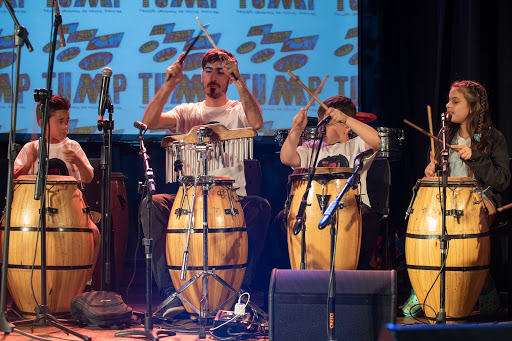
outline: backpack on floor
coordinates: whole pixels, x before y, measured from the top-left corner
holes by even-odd
[[[92,291],[77,295],[71,300],[70,307],[71,315],[77,322],[89,325],[95,325],[100,327],[125,326],[129,326],[131,322],[132,312],[132,308],[126,305],[119,294],[107,291]]]

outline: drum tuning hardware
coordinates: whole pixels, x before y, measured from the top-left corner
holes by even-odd
[[[460,217],[464,216],[463,215],[463,210],[459,210],[453,209],[451,210],[447,210],[446,212],[446,216],[453,216],[455,220],[456,219],[459,224],[460,222]]]

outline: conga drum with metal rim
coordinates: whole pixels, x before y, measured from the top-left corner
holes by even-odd
[[[72,298],[83,291],[92,267],[94,245],[92,231],[89,227],[89,216],[76,181],[73,177],[49,175],[47,179],[46,204],[48,214],[44,217],[46,225],[46,248],[47,304],[51,314],[57,317],[65,315],[70,312],[70,303]],[[39,218],[40,200],[34,200],[35,175],[19,176],[14,182],[14,192],[12,204],[7,283],[9,291],[21,314],[28,318],[35,317],[36,303],[33,296],[34,291],[37,302],[41,303],[41,264]],[[1,243],[3,248],[4,230],[2,226]],[[31,281],[32,266],[34,261],[34,268],[33,278]],[[33,286],[33,293],[31,287],[31,282]]]
[[[306,256],[306,269],[315,270],[328,270],[331,264],[330,247],[331,243],[330,230],[330,225],[320,231],[318,224],[330,202],[338,195],[353,172],[353,168],[337,168],[321,167],[315,169],[315,173],[307,199],[307,205],[304,217],[305,226]],[[361,228],[362,220],[357,198],[359,189],[350,189],[342,199],[343,208],[339,210],[334,220],[338,229],[335,263],[335,270],[355,270],[358,264],[361,239]],[[294,236],[293,229],[299,208],[307,185],[309,173],[307,169],[297,167],[290,177],[291,187],[289,200],[290,208],[287,216],[288,242],[288,249],[292,269],[300,269],[301,255],[302,232]]]
[[[247,230],[241,205],[233,185],[234,181],[227,178],[216,178],[208,194],[208,269],[220,277],[237,291],[240,289],[246,269],[248,252]],[[203,204],[202,185],[206,181],[198,181],[194,192],[194,177],[182,177],[180,186],[172,208],[167,231],[166,252],[168,267],[174,287],[178,289],[194,276],[203,270]],[[228,308],[233,303],[233,299],[226,302],[233,294],[230,290],[211,277],[208,282],[209,311],[216,311],[222,304],[227,303],[223,307]],[[202,279],[200,278],[181,293],[184,298],[199,310],[203,290]],[[188,269],[185,281],[180,279],[182,260],[187,241],[189,222],[192,229],[189,246]],[[186,310],[191,313],[197,312],[185,303]]]
[[[449,242],[447,251],[445,303],[446,321],[451,322],[466,320],[470,315],[482,289],[489,270],[490,252],[489,223],[482,198],[482,192],[475,180],[467,177],[449,177],[446,193],[446,232]],[[408,273],[411,283],[420,303],[426,302],[425,313],[428,318],[435,319],[440,306],[440,289],[438,276],[441,266],[440,238],[442,233],[442,197],[441,178],[433,177],[425,177],[417,182],[413,206],[407,211],[410,212],[407,230],[405,252]]]

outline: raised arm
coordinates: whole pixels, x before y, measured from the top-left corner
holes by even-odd
[[[184,54],[183,52],[174,63],[167,68],[165,77],[166,80],[162,86],[155,95],[146,108],[142,120],[142,122],[148,126],[148,128],[153,130],[158,129],[170,129],[176,127],[176,120],[171,116],[162,112],[172,92],[180,83],[183,76],[183,65],[179,61]]]
[[[370,148],[377,152],[380,148],[381,142],[380,136],[374,128],[360,121],[345,114],[339,110],[335,109],[331,107],[326,112],[326,114],[330,115],[334,118],[332,120],[345,124],[365,142],[365,148]]]
[[[222,62],[222,66],[225,73],[230,75],[234,74],[238,79],[237,81],[231,76],[237,88],[245,114],[248,125],[254,129],[260,129],[263,125],[263,121],[262,112],[259,104],[248,88],[238,69],[238,65],[235,59],[231,58],[226,54],[222,52],[219,52]]]
[[[297,149],[301,134],[307,124],[307,110],[301,108],[297,115],[293,118],[292,127],[281,149],[280,156],[281,162],[286,165],[293,167],[300,167],[300,158]]]

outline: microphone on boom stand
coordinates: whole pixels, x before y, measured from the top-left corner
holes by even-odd
[[[340,198],[336,197],[337,200],[332,201],[324,212],[324,214],[318,225],[318,227],[320,230],[325,228],[329,222],[332,214],[336,207],[339,203]],[[353,174],[349,180],[352,180],[352,177],[357,174],[358,171],[363,167],[363,163],[364,159],[374,154],[374,150],[370,148],[357,154],[354,159],[354,165],[357,167]],[[354,186],[356,185],[354,181]],[[347,184],[349,183],[347,180]],[[343,192],[344,188],[342,191]]]

